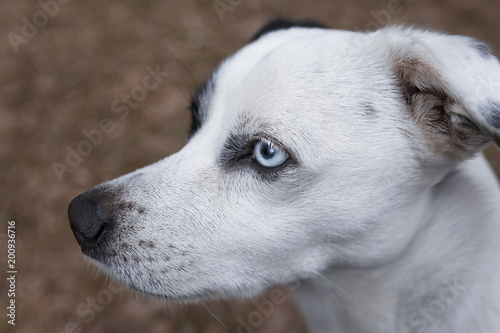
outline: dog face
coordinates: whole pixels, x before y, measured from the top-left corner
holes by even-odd
[[[328,268],[343,265],[363,267],[381,264],[394,258],[406,247],[418,229],[424,213],[422,195],[454,165],[478,152],[491,138],[500,143],[500,98],[494,95],[498,88],[498,71],[500,65],[481,43],[466,37],[446,36],[415,30],[393,27],[366,34],[333,30],[302,23],[295,27],[289,22],[275,22],[263,28],[252,41],[228,59],[212,74],[192,100],[193,121],[191,137],[183,150],[154,164],[98,186],[74,199],[68,208],[71,226],[84,254],[97,265],[128,285],[143,292],[181,300],[254,294],[271,285],[286,283],[316,275]]]

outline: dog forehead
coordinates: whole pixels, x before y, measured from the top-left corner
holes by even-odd
[[[335,142],[345,141],[359,131],[372,134],[377,129],[373,124],[374,119],[388,118],[388,105],[395,94],[390,72],[385,60],[369,51],[370,38],[362,33],[325,29],[303,28],[292,28],[287,30],[272,32],[247,45],[224,62],[212,76],[213,87],[205,97],[207,102],[203,124],[195,140],[216,154],[231,135],[263,136],[273,138],[287,147],[303,147],[313,145],[317,147],[333,147]],[[382,110],[384,116],[378,116],[377,110]]]
[[[349,64],[350,60],[346,58],[346,54],[350,52],[350,43],[357,34],[352,32],[326,29],[302,28],[293,28],[285,30],[272,32],[245,46],[238,52],[226,60],[214,74],[215,88],[211,97],[210,117],[222,119],[227,123],[232,117],[239,116],[240,112],[251,113],[257,113],[261,112],[263,117],[277,115],[272,109],[279,108],[285,111],[289,104],[297,105],[314,99],[314,95],[322,89],[328,89],[333,95],[335,87],[330,84],[340,80],[344,89],[349,88],[349,84],[343,84],[346,80],[355,81],[359,76],[360,69],[358,64]]]
[[[270,84],[264,80],[269,77],[274,78],[278,74],[288,74],[295,73],[306,74],[310,69],[331,65],[327,63],[321,63],[317,60],[326,60],[327,56],[342,58],[349,50],[349,44],[357,33],[346,31],[317,28],[304,28],[297,27],[284,30],[273,31],[248,44],[224,62],[217,71],[218,77],[218,84],[223,91],[235,87],[239,88],[241,83],[246,83],[253,78],[261,79],[261,85]]]
[[[360,43],[365,42],[360,33],[327,29],[293,28],[288,30],[272,32],[251,43],[226,60],[214,74],[215,88],[210,98],[209,118],[221,126],[234,127],[251,120],[278,125],[282,120],[290,127],[295,121],[299,127],[302,120],[314,121],[314,111],[325,112],[342,109],[347,110],[356,107],[356,103],[363,104],[362,99],[367,98],[375,90],[369,82],[372,78],[366,69],[370,60],[363,47],[352,47],[353,41]],[[322,119],[331,115],[322,114]]]

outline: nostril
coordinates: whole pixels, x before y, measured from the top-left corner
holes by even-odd
[[[77,241],[81,246],[82,248],[92,246],[99,242],[106,229],[110,225],[100,217],[98,213],[98,205],[95,199],[91,199],[90,195],[87,192],[78,196],[72,200],[68,208],[68,217],[71,229],[72,230]]]
[[[106,228],[107,228],[108,224],[107,223],[103,223],[96,235],[91,238],[90,241],[93,242],[97,242],[101,237],[104,233]]]

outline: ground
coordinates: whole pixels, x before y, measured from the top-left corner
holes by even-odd
[[[484,0],[431,0],[379,1],[365,0],[279,1],[251,0],[118,1],[21,0],[4,2],[0,14],[0,31],[3,36],[0,42],[0,213],[1,268],[6,272],[7,222],[14,219],[16,235],[16,326],[9,325],[4,312],[7,306],[6,290],[10,288],[4,277],[0,283],[2,296],[0,332],[183,332],[250,332],[261,333],[278,332],[297,333],[306,331],[288,293],[283,295],[285,303],[265,308],[255,302],[235,300],[208,303],[203,306],[184,306],[169,304],[118,290],[86,263],[68,225],[66,213],[68,203],[75,196],[99,183],[153,162],[180,149],[186,141],[189,127],[188,101],[196,86],[222,59],[242,46],[263,23],[276,16],[307,17],[318,19],[335,28],[357,30],[374,29],[390,22],[412,24],[457,34],[470,35],[500,47],[500,2]],[[143,77],[158,66],[168,74],[125,114],[112,112],[112,104],[123,94],[137,93]],[[79,148],[89,152],[84,158],[70,160],[72,171],[56,173],[52,166],[65,164],[68,151]],[[486,153],[498,173],[500,169],[500,153],[490,146]],[[102,128],[108,129],[90,145],[85,145],[85,134]],[[263,295],[269,298],[273,289]]]

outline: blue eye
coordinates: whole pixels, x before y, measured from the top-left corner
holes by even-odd
[[[289,157],[287,154],[274,146],[266,142],[262,141],[258,141],[254,147],[253,156],[254,160],[261,166],[267,168],[273,168],[278,167],[284,163]]]

